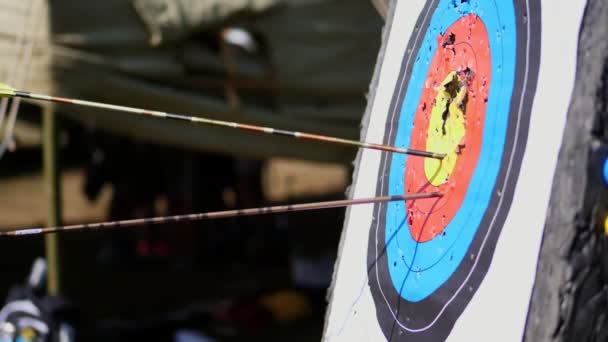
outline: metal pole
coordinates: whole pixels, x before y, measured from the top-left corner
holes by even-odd
[[[48,225],[52,226],[61,224],[61,200],[60,171],[58,159],[58,136],[57,119],[52,106],[43,106],[43,165],[45,190],[48,206]],[[60,242],[57,234],[50,234],[45,236],[45,252],[48,266],[47,287],[50,295],[58,295],[60,291]]]

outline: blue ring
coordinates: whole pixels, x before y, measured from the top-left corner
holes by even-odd
[[[470,14],[478,15],[487,27],[491,56],[492,79],[489,91],[480,156],[462,205],[442,234],[430,241],[419,243],[412,238],[406,218],[405,203],[393,202],[387,205],[385,235],[387,259],[391,280],[397,292],[407,301],[418,302],[428,297],[449,279],[463,261],[490,201],[500,168],[509,119],[511,98],[515,81],[517,39],[515,11],[512,1],[475,0],[467,2],[448,0],[441,0],[434,13],[413,67],[406,94],[401,108],[395,144],[401,147],[409,146],[416,111],[431,61],[437,50],[437,37],[459,19]],[[395,153],[392,158],[389,180],[389,195],[400,195],[405,193],[403,175],[408,156]]]
[[[606,156],[603,163],[603,178],[606,185],[608,185],[608,156]]]

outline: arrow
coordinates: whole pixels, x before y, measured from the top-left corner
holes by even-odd
[[[252,216],[314,210],[343,207],[354,205],[371,204],[398,201],[418,200],[441,197],[443,195],[438,192],[390,196],[359,199],[331,201],[264,207],[190,214],[127,220],[85,224],[40,228],[6,231],[0,232],[0,237],[15,236],[37,235],[51,233],[71,231],[116,229],[129,227],[146,226],[154,224],[159,224],[187,222],[236,217]]]
[[[346,145],[383,151],[437,159],[443,159],[445,154],[431,152],[371,143],[329,136],[277,129],[269,127],[259,126],[192,116],[182,115],[165,112],[111,104],[39,94],[17,90],[5,84],[0,83],[0,97],[16,97],[51,102],[60,103],[119,111],[128,113],[189,122],[193,123],[220,126],[262,133],[286,136],[295,138],[337,144]]]

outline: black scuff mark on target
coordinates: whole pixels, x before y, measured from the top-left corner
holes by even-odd
[[[449,46],[455,45],[454,44],[456,40],[456,35],[452,32],[450,32],[447,36],[447,37],[442,44],[443,49],[444,48],[446,48]]]

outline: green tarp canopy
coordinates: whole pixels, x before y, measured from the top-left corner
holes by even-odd
[[[26,0],[16,6],[13,0],[0,0],[0,8],[18,7],[25,13],[36,16],[37,25],[34,58],[29,68],[35,79],[25,84],[55,94],[281,128],[358,139],[359,125],[365,106],[367,92],[381,39],[382,20],[369,0],[108,0],[101,1],[43,0]],[[355,152],[350,148],[317,144],[221,128],[200,126],[138,117],[125,114],[63,106],[61,112],[90,126],[154,143],[257,157],[279,156],[332,161],[350,162]],[[249,31],[255,42],[255,53],[225,43],[229,33],[243,33],[235,28]],[[34,14],[27,3],[32,3],[39,13]],[[14,14],[12,22],[20,22]]]

